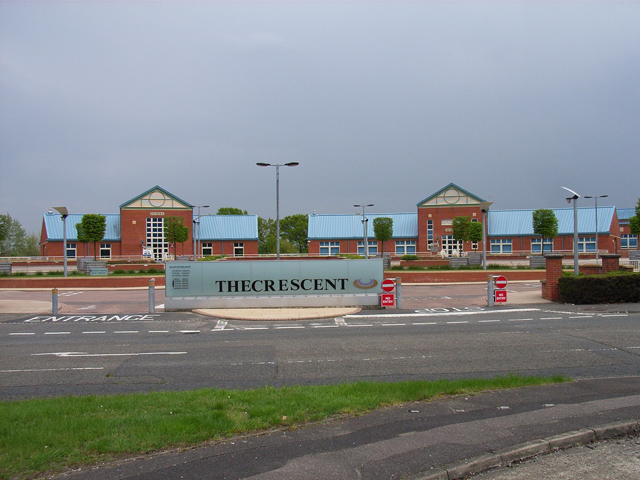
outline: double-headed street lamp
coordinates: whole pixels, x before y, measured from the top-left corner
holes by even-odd
[[[362,207],[362,219],[364,235],[363,234],[364,240],[364,247],[365,259],[368,259],[368,243],[367,232],[368,228],[367,224],[368,220],[365,215],[365,207],[370,207],[375,205],[373,204],[366,204],[359,205],[361,204],[355,204],[354,207]]]
[[[69,215],[67,207],[51,207],[60,213],[62,217],[63,225],[63,255],[64,273],[64,277],[67,277],[67,248],[66,225],[66,219]]]
[[[574,253],[574,275],[577,276],[579,275],[578,252],[578,227],[577,204],[577,199],[581,196],[569,188],[563,187],[559,187],[566,190],[572,194],[572,197],[567,197],[567,202],[570,203],[573,199],[574,219],[574,243],[573,247]]]
[[[285,164],[272,164],[259,162],[255,165],[262,167],[268,167],[272,166],[276,167],[276,224],[277,258],[279,261],[280,257],[280,235],[279,212],[279,167],[282,166],[294,167],[299,165],[299,162],[289,162]]]
[[[596,235],[595,239],[596,243],[595,251],[596,255],[596,261],[600,260],[599,259],[598,246],[598,198],[605,198],[609,196],[607,195],[601,195],[599,196],[586,196],[583,198],[594,198],[595,200],[595,223],[596,229],[595,231]]]

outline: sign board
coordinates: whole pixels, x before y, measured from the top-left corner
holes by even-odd
[[[506,303],[507,301],[507,291],[505,290],[499,289],[501,290],[495,290],[494,293],[494,302],[497,303]]]
[[[502,289],[504,289],[507,285],[507,278],[501,275],[496,277],[495,276],[494,282],[497,288]]]
[[[395,286],[395,281],[390,278],[386,278],[382,283],[382,289],[386,292],[390,292],[394,290]]]
[[[148,246],[144,246],[142,247],[143,251],[142,256],[145,258],[152,258],[153,254],[153,250],[152,247]]]
[[[393,307],[395,304],[395,295],[391,293],[389,294],[382,294],[381,297],[381,306],[386,307]]]
[[[90,276],[104,276],[108,275],[108,268],[90,268]]]
[[[178,261],[166,263],[165,309],[278,307],[299,306],[379,305],[383,272],[382,258],[362,260],[345,260],[225,261],[199,262]]]

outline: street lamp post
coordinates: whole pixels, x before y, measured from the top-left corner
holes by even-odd
[[[200,206],[192,206],[198,208],[197,217],[193,221],[193,227],[192,232],[194,248],[193,247],[194,253],[194,261],[196,261],[198,257],[197,253],[200,249],[200,222],[195,221],[201,217],[200,212],[200,208],[209,208],[209,205],[204,205]]]
[[[364,247],[365,259],[368,259],[368,240],[367,236],[368,226],[367,227],[368,220],[365,215],[365,207],[370,207],[375,205],[373,204],[361,204],[363,205],[357,204],[359,205],[354,205],[354,207],[362,207],[362,219],[364,235],[363,234],[364,240]]]
[[[573,244],[574,256],[574,276],[579,276],[578,250],[578,226],[577,203],[577,199],[581,196],[569,188],[564,187],[560,187],[570,192],[574,196],[566,198],[569,204],[573,199],[574,221],[574,240]]]
[[[63,223],[63,257],[64,273],[64,277],[67,277],[67,247],[66,224],[66,218],[69,216],[67,207],[52,207],[61,214]]]
[[[274,166],[276,169],[276,224],[277,258],[279,261],[280,257],[280,233],[279,210],[279,167],[282,166],[294,167],[299,165],[299,162],[289,162],[285,164],[272,164],[259,162],[255,164],[258,166],[265,167]]]
[[[483,241],[483,270],[486,270],[486,257],[487,253],[486,244],[487,240],[486,229],[486,225],[487,215],[490,205],[494,202],[482,202],[480,206],[483,215],[482,219]]]
[[[609,196],[607,195],[601,195],[599,196],[586,196],[584,197],[585,199],[590,198],[594,198],[595,202],[595,221],[596,245],[595,249],[596,257],[596,261],[600,260],[599,259],[598,244],[598,198],[605,198]]]

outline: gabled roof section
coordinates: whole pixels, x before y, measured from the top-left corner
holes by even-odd
[[[617,209],[618,221],[619,219],[620,224],[628,224],[631,217],[635,216],[636,212],[635,213],[635,208],[625,208],[623,209]]]
[[[258,240],[258,217],[255,215],[206,215],[200,217],[200,240],[205,241],[236,240]]]
[[[424,207],[453,206],[478,205],[486,201],[465,190],[453,183],[450,183],[437,192],[426,198],[417,204],[417,208]]]
[[[46,234],[47,241],[63,241],[63,222],[60,214],[48,213],[44,215],[44,223]],[[120,227],[120,214],[103,214],[106,218],[106,224],[105,235],[103,239],[106,242],[110,241],[117,242],[121,240]],[[67,242],[77,242],[77,232],[76,225],[82,221],[83,214],[70,214],[66,220],[66,226]]]
[[[183,209],[192,209],[193,206],[188,202],[186,202],[157,185],[152,188],[119,206],[120,210],[125,209]]]
[[[533,227],[533,210],[488,210],[488,237],[530,236],[534,236]],[[596,226],[596,216],[595,207],[577,208],[578,218],[578,231],[580,235],[595,234]],[[573,208],[565,208],[561,209],[551,209],[558,220],[558,235],[571,235],[574,231],[574,215]],[[611,234],[611,227],[616,208],[612,206],[598,207],[598,234]]]
[[[363,239],[363,228],[361,215],[354,214],[334,215],[316,215],[309,215],[308,226],[308,239],[313,240],[336,239]],[[366,214],[367,221],[367,235],[372,241],[375,237],[373,230],[373,219],[380,217],[390,217],[393,221],[393,233],[392,238],[418,238],[418,218],[417,213],[397,213],[395,214]]]

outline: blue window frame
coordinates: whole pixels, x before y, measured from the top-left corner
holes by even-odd
[[[624,249],[637,249],[638,247],[638,236],[633,234],[622,234],[621,237],[621,248]]]
[[[336,255],[340,253],[340,242],[320,242],[320,255]]]
[[[415,254],[416,252],[416,241],[412,240],[402,241],[399,240],[395,242],[396,250],[395,248],[396,255],[400,255]]]
[[[508,254],[512,253],[512,239],[492,239],[490,243],[491,243],[491,254]]]
[[[369,241],[368,239],[368,255],[370,256],[374,256],[378,254],[378,242],[374,240],[375,241]],[[364,257],[364,241],[359,241],[358,244],[358,255],[363,255]]]

